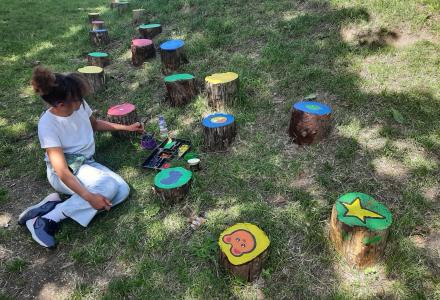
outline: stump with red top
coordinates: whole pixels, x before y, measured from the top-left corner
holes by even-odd
[[[291,118],[288,133],[298,145],[310,145],[318,142],[327,136],[331,129],[331,108],[325,104],[313,101],[302,101],[294,104],[291,113]]]
[[[132,54],[132,62],[133,66],[141,66],[144,62],[147,59],[155,56],[155,50],[154,45],[152,41],[148,39],[136,39],[132,40],[131,50]]]
[[[104,25],[104,21],[100,20],[95,20],[91,22],[92,28],[92,30],[96,30],[105,29]]]
[[[124,103],[113,106],[108,109],[107,116],[108,121],[114,123],[126,125],[130,125],[138,122],[138,119],[135,105],[128,103]],[[112,131],[112,135],[118,137],[126,137],[133,136],[135,133],[124,131]]]
[[[162,28],[160,24],[143,24],[139,26],[139,32],[142,37],[148,39],[152,39],[156,36],[162,32]]]

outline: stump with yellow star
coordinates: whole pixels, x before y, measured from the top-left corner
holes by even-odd
[[[392,216],[389,210],[382,204],[375,200],[371,196],[361,193],[349,193],[342,196],[338,199],[333,207],[330,224],[330,237],[336,249],[346,260],[351,265],[361,268],[367,267],[375,264],[382,256],[384,252],[387,240],[389,228],[392,223]]]

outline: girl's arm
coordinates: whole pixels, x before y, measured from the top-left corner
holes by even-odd
[[[143,128],[142,124],[138,122],[133,124],[129,125],[118,124],[102,120],[97,120],[95,117],[91,116],[90,119],[91,124],[94,131],[130,131],[134,132],[143,133],[144,128]]]
[[[46,150],[51,164],[60,180],[68,187],[74,192],[84,199],[90,203],[92,207],[98,210],[104,209],[109,210],[112,205],[110,201],[103,196],[99,194],[95,194],[88,191],[77,179],[72,173],[69,169],[63,152],[62,148],[58,147],[54,147],[52,148],[47,148]]]

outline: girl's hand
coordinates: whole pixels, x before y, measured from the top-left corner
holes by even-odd
[[[112,204],[108,199],[103,196],[99,194],[90,193],[86,200],[87,200],[94,209],[99,210],[104,210],[104,209],[108,211],[111,208]]]
[[[142,124],[139,122],[137,122],[133,124],[127,126],[127,131],[134,132],[142,133],[144,132],[144,128]]]

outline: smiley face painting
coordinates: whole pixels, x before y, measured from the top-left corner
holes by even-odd
[[[268,247],[270,243],[269,239],[265,233],[257,226],[249,223],[238,223],[228,228],[223,232],[221,234],[218,243],[222,251],[227,257],[229,262],[234,265],[241,265],[251,261],[265,251]]]

